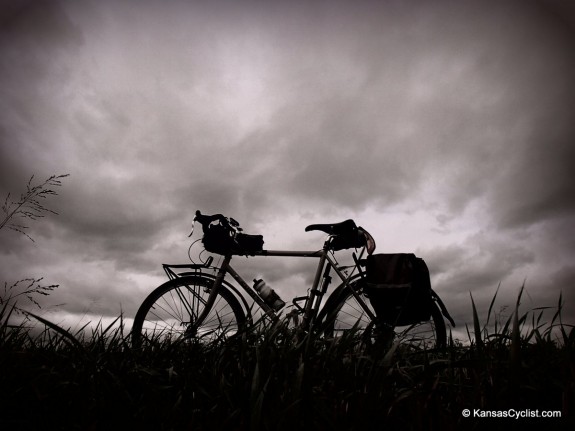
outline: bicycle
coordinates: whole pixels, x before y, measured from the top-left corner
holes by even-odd
[[[207,252],[224,257],[219,265],[214,265],[212,254],[201,263],[171,265],[164,263],[163,268],[169,280],[151,292],[138,309],[133,325],[132,340],[134,347],[153,340],[177,339],[209,343],[234,337],[253,326],[253,316],[258,308],[265,318],[279,319],[285,304],[274,291],[259,292],[263,282],[257,279],[252,287],[230,264],[233,256],[242,255],[256,257],[291,257],[314,258],[319,260],[312,285],[307,295],[293,298],[288,318],[299,321],[298,328],[304,332],[315,331],[327,337],[339,337],[347,331],[361,332],[363,339],[373,343],[383,336],[400,341],[423,343],[427,346],[442,347],[446,345],[446,328],[444,316],[454,325],[438,295],[433,295],[429,320],[420,323],[399,327],[377,315],[368,297],[365,273],[365,255],[371,255],[375,249],[375,242],[371,235],[352,220],[331,224],[316,224],[306,227],[306,231],[321,231],[328,235],[321,249],[308,251],[280,250],[264,250],[261,236],[244,234],[237,221],[219,214],[209,216],[197,211],[194,220],[203,226],[202,242]],[[354,263],[348,266],[339,266],[334,252],[355,248],[352,254]],[[324,299],[332,280],[332,271],[340,278],[340,284]],[[251,307],[246,296],[254,301]]]

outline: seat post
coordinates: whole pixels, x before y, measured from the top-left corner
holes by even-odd
[[[309,298],[305,305],[304,320],[308,325],[310,324],[312,319],[313,319],[313,315],[318,308],[316,304],[318,299],[321,295],[320,289],[319,289],[325,263],[327,259],[327,255],[329,248],[329,239],[324,244],[320,258],[318,264],[313,284],[310,290]]]

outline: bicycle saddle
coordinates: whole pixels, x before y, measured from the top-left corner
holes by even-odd
[[[355,223],[351,218],[342,222],[333,224],[313,224],[306,227],[305,230],[306,232],[319,230],[326,233],[330,235],[339,235],[349,233],[354,231],[358,228]]]

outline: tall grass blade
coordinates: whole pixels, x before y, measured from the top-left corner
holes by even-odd
[[[395,340],[392,345],[383,358],[381,364],[382,362],[383,367],[388,368],[392,365],[392,360],[395,353],[400,344],[400,340]]]
[[[120,315],[115,319],[106,327],[101,334],[101,337],[103,337],[111,330],[116,323],[116,322],[124,320],[123,319],[123,315]]]
[[[266,391],[271,378],[271,371],[263,385],[261,385],[262,379],[260,363],[261,363],[261,357],[259,353],[259,347],[256,351],[256,363],[251,388],[251,395],[250,428],[255,431],[262,429],[262,412]]]
[[[63,336],[68,340],[76,347],[81,350],[85,350],[83,346],[70,332],[51,322],[39,316],[38,316],[31,312],[25,310],[25,314],[32,317]]]
[[[4,328],[9,326],[8,322],[16,307],[15,304],[10,304],[7,300],[0,311],[0,319],[1,327]],[[10,307],[10,309],[7,308]]]
[[[521,298],[524,290],[525,284],[523,284],[518,295],[513,316],[513,323],[511,336],[510,357],[510,361],[513,373],[518,373],[520,364],[520,360],[521,338],[519,320],[519,307]],[[525,316],[520,320],[524,321]]]
[[[501,283],[499,283],[495,293],[492,299],[488,310],[487,319],[484,326],[484,331],[485,331],[489,322],[492,311],[496,298],[498,294],[499,289],[501,285]]]
[[[483,347],[483,343],[480,324],[478,315],[476,307],[471,292],[470,293],[470,294],[472,305],[473,320],[474,328],[474,333],[476,346],[480,349],[484,348]]]
[[[557,311],[559,319],[559,325],[560,329],[563,339],[563,343],[567,345],[569,342],[569,337],[566,332],[562,321],[562,309],[563,305],[562,298],[562,291],[560,294],[558,306],[558,311]]]

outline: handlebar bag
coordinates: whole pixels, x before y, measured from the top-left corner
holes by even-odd
[[[432,294],[429,272],[426,264],[423,259],[417,257],[413,254],[402,253],[398,254],[376,254],[368,256],[366,264],[366,277],[367,285],[365,290],[379,320],[393,326],[406,326],[429,320],[431,316]]]
[[[237,233],[228,227],[220,224],[211,224],[204,234],[202,241],[205,249],[209,252],[224,255],[253,255],[257,252],[263,250],[263,236],[259,235],[250,235],[242,233]]]
[[[230,228],[220,224],[211,224],[205,231],[202,240],[205,249],[209,252],[224,255],[230,254],[235,247],[234,233]]]
[[[236,234],[237,251],[233,254],[248,255],[252,255],[258,252],[263,250],[263,245],[264,243],[262,235],[252,235],[241,233]]]

